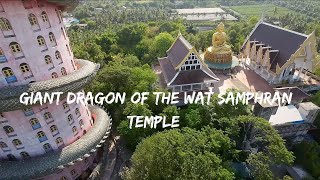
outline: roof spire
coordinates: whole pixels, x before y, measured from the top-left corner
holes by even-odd
[[[179,29],[178,36],[182,36],[180,29],[179,27]]]

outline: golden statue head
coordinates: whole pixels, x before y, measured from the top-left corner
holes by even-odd
[[[224,32],[224,24],[222,22],[218,24],[220,25],[217,26],[217,31],[220,32]]]

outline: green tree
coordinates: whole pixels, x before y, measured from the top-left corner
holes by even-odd
[[[122,121],[121,122],[117,129],[121,136],[124,137],[127,143],[128,148],[134,150],[136,145],[140,142],[142,141],[142,139],[147,137],[154,133],[156,130],[149,127],[145,128],[135,128],[135,120],[133,120],[131,125],[129,119],[126,119]],[[127,103],[126,107],[124,110],[123,114],[126,116],[152,116],[152,111],[150,110],[149,109],[147,104],[142,105],[140,104]]]
[[[132,167],[126,174],[124,178],[126,180],[147,179],[182,179],[218,179],[225,180],[234,179],[234,173],[228,170],[227,162],[221,154],[228,151],[232,146],[231,140],[220,131],[209,128],[205,128],[201,131],[193,130],[194,129],[185,128],[181,130],[171,130],[159,133],[156,134],[142,141],[138,146],[132,157]]]
[[[156,57],[161,57],[165,56],[166,52],[170,47],[172,44],[174,40],[174,39],[169,33],[163,32],[165,33],[160,33],[160,34],[156,36],[151,46],[151,50],[150,50],[153,57],[158,58]]]
[[[105,33],[99,36],[98,37],[96,40],[97,44],[101,46],[102,50],[106,53],[110,53],[112,48],[112,45],[116,43],[118,38],[115,33],[113,33],[107,32],[109,33]]]
[[[313,177],[318,178],[320,177],[320,171],[319,173],[320,165],[320,146],[315,142],[308,142],[304,141],[299,144],[294,146],[294,153],[296,157],[296,163],[301,164],[304,168],[310,172]]]

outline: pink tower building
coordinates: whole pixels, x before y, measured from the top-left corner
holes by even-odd
[[[81,92],[84,86],[90,83],[100,66],[86,60],[75,59],[72,52],[61,15],[62,10],[71,9],[77,5],[77,0],[0,0],[0,26],[1,30],[0,37],[0,108],[0,179],[51,179],[65,180],[70,179],[81,179],[87,175],[98,160],[97,151],[108,136],[111,125],[111,120],[106,112],[98,107],[80,104],[67,104],[65,96],[69,92]],[[63,92],[59,105],[53,104],[47,104],[28,106],[21,104],[19,99],[22,92]]]

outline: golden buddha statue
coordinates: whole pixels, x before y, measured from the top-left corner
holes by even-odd
[[[204,55],[204,59],[207,61],[218,63],[231,63],[232,59],[232,50],[230,46],[228,45],[227,44],[227,36],[225,32],[224,31],[224,25],[225,24],[221,23],[217,26],[217,31],[213,34],[212,39],[212,46],[206,49],[206,51]]]

